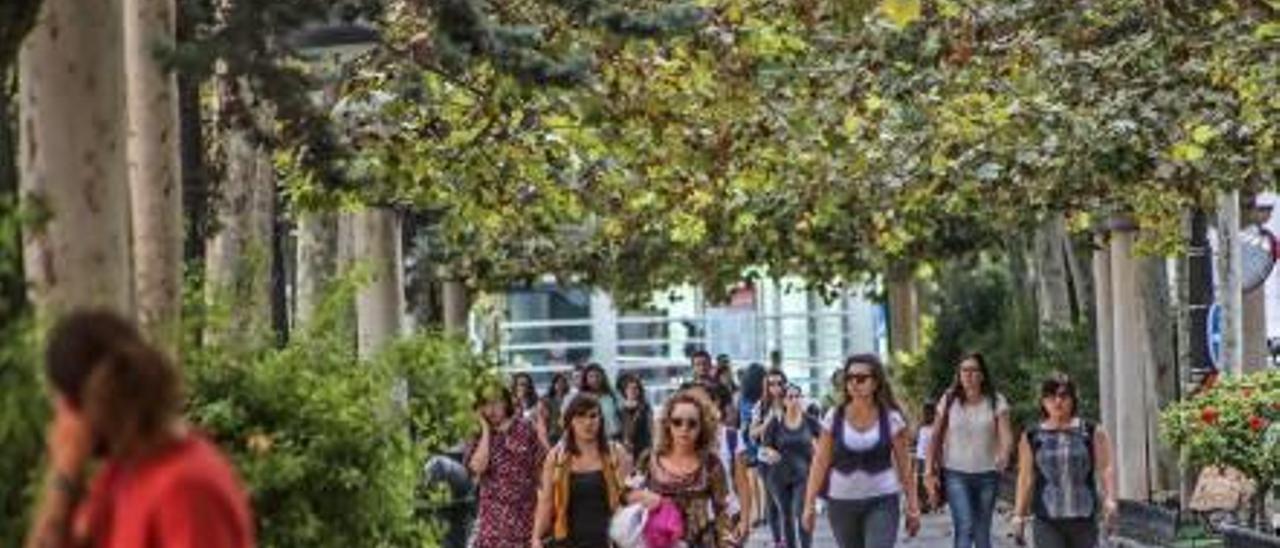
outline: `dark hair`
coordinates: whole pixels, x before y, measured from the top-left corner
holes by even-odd
[[[713,361],[710,353],[705,350],[697,350],[690,355],[690,359],[691,363],[699,358],[704,358],[711,364]]]
[[[937,402],[931,399],[925,402],[922,409],[922,425],[931,425],[936,419]]]
[[[894,395],[886,374],[883,363],[877,355],[869,353],[851,355],[847,358],[843,367],[845,382],[843,398],[846,402],[850,401],[848,386],[850,381],[849,370],[853,365],[865,365],[871,367],[871,372],[876,383],[876,389],[874,395],[874,400],[879,407],[903,413]]]
[[[956,363],[956,369],[952,383],[946,392],[946,400],[949,406],[963,396],[963,387],[961,381],[960,365],[967,361],[972,361],[976,363],[981,373],[982,379],[980,389],[982,395],[988,399],[993,411],[996,409],[998,395],[996,387],[984,357],[980,352],[972,352],[962,356]]]
[[[569,377],[564,372],[556,372],[552,377],[546,391],[545,397],[548,399],[554,400],[566,395],[573,389],[569,381]],[[563,381],[567,388],[565,394],[556,394],[556,386]]]
[[[602,378],[602,389],[604,392],[596,395],[601,396],[607,395],[613,396],[612,388],[609,382],[609,378],[604,368],[598,363],[592,362],[583,370],[579,385],[579,391],[584,392],[590,392],[594,393],[590,387],[589,380],[592,372],[598,372]]]
[[[766,371],[763,365],[758,363],[751,363],[744,371],[742,380],[741,395],[744,400],[753,404],[761,400],[764,394],[764,389],[763,385],[766,374]]]
[[[769,377],[777,376],[781,378],[782,384],[784,388],[784,396],[785,394],[785,386],[789,384],[789,380],[785,372],[779,368],[771,368],[765,373],[764,378],[767,381]],[[763,393],[761,398],[762,408],[767,412],[775,403],[773,398],[767,386],[762,386]]]
[[[620,396],[625,399],[626,397],[626,388],[631,382],[637,384],[640,392],[640,398],[642,402],[646,400],[646,390],[643,381],[640,376],[634,373],[629,372],[622,374],[617,382],[617,390]]]
[[[489,403],[496,401],[502,401],[504,412],[509,419],[517,416],[516,409],[515,400],[510,388],[506,386],[499,385],[495,386],[480,387],[476,392],[475,405],[477,409],[483,407]]]
[[[511,376],[511,388],[514,398],[519,399],[520,397],[517,389],[520,381],[522,380],[527,382],[529,390],[524,396],[522,401],[516,401],[522,409],[529,409],[537,405],[538,401],[536,390],[536,386],[531,375],[522,371]]]
[[[57,324],[50,333],[45,355],[47,377],[54,389],[84,415],[94,436],[113,454],[126,454],[142,450],[158,442],[169,424],[181,414],[183,391],[180,375],[165,354],[147,343],[131,322],[112,312],[104,310],[83,310],[71,313]]]
[[[576,436],[572,427],[572,419],[591,411],[595,411],[602,417],[598,422],[596,442],[601,455],[607,455],[609,450],[603,417],[603,411],[598,398],[589,392],[578,392],[569,402],[562,415],[561,422],[565,447],[573,455],[579,455],[581,451],[577,443]]]
[[[1071,408],[1071,416],[1074,417],[1078,414],[1079,403],[1078,394],[1075,383],[1066,373],[1060,372],[1053,372],[1041,383],[1040,396],[1042,400],[1046,397],[1065,392],[1070,398],[1072,403]],[[1040,407],[1041,418],[1045,418],[1049,417],[1047,411],[1041,402]]]

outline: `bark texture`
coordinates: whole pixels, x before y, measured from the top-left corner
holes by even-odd
[[[181,178],[180,173],[177,79],[173,73],[165,70],[155,57],[156,46],[174,42],[175,9],[174,0],[124,0],[126,91],[128,107],[128,166],[132,213],[135,296],[139,324],[152,338],[176,357],[181,333],[183,233]]]
[[[74,0],[50,0],[45,3],[35,29],[28,36],[20,54],[21,108],[19,161],[22,199],[26,206],[44,217],[24,234],[24,263],[31,298],[39,313],[52,317],[83,306],[106,307],[131,316],[133,309],[128,186],[126,176],[124,68],[121,24],[105,24],[122,20],[121,0],[82,2]]]
[[[354,215],[352,219],[353,253],[356,260],[364,263],[370,270],[371,277],[368,283],[361,288],[357,295],[357,343],[358,355],[362,358],[370,358],[400,334],[404,305],[400,219],[393,210],[378,208],[369,208]]]

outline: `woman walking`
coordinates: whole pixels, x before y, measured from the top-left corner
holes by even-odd
[[[811,532],[816,524],[816,498],[823,492],[828,500],[828,517],[838,545],[842,548],[888,548],[894,546],[898,535],[900,505],[905,497],[907,533],[913,537],[920,528],[919,500],[914,480],[909,430],[888,382],[880,358],[871,354],[860,354],[849,357],[844,368],[845,402],[825,417],[815,457],[810,471],[803,515],[804,526]]]
[[[929,450],[926,454],[925,481],[931,503],[937,505],[943,488],[953,521],[955,548],[992,548],[991,532],[1000,472],[1005,469],[1012,446],[1012,433],[1009,420],[1009,409],[1005,398],[997,392],[983,356],[979,353],[971,353],[960,360],[953,383],[939,403]]]
[[[660,431],[655,450],[641,459],[635,468],[640,476],[638,483],[641,488],[629,494],[629,502],[645,504],[651,510],[665,501],[676,505],[682,517],[684,535],[682,541],[690,548],[726,548],[737,540],[732,533],[728,505],[727,474],[715,451],[715,424],[711,417],[712,410],[695,396],[685,393],[678,393],[669,400],[662,413]]]
[[[470,471],[478,480],[478,512],[474,548],[513,548],[527,546],[537,501],[538,473],[546,450],[532,423],[518,416],[510,391],[503,387],[498,393],[489,396],[480,407],[482,431],[478,440],[471,445],[464,459]]]
[[[1031,515],[1034,540],[1036,548],[1093,548],[1099,545],[1099,509],[1104,523],[1110,527],[1116,514],[1115,483],[1109,439],[1105,431],[1095,423],[1077,417],[1078,399],[1074,382],[1067,375],[1055,373],[1041,384],[1041,421],[1026,431],[1019,444],[1019,468],[1013,524],[1015,537],[1021,542],[1025,537],[1025,527]]]
[[[537,419],[539,401],[533,379],[528,373],[516,373],[511,377],[512,390],[518,410],[522,417],[528,420],[533,420]]]
[[[561,416],[563,407],[568,403],[567,399],[571,391],[571,385],[568,376],[564,373],[555,373],[540,404],[540,419],[547,429],[549,442],[553,444],[560,440],[562,433]]]
[[[652,443],[652,409],[646,398],[644,385],[640,377],[634,374],[625,374],[619,381],[620,390],[623,396],[620,412],[621,416],[621,441],[628,451],[633,461],[638,460],[643,453],[650,450]]]
[[[750,437],[758,443],[762,440],[765,429],[771,419],[783,415],[785,411],[784,407],[786,390],[788,384],[786,374],[780,369],[770,369],[765,375],[763,395],[754,411],[749,431]],[[774,498],[767,481],[765,481],[763,503],[766,518],[774,546],[783,545],[781,513],[777,505],[773,502]],[[769,463],[760,460],[758,469],[762,479],[769,476]]]
[[[800,525],[809,473],[810,463],[814,454],[815,441],[821,432],[819,421],[805,413],[803,394],[798,386],[790,385],[785,400],[785,413],[780,417],[773,417],[764,431],[762,451],[771,463],[768,480],[770,491],[780,512],[783,528],[786,548],[811,548],[812,534]]]
[[[590,363],[584,371],[578,391],[595,395],[600,402],[606,433],[609,440],[618,440],[621,436],[621,423],[618,400],[614,393],[606,372],[599,363]]]
[[[626,477],[630,474],[630,461],[626,451],[606,440],[599,401],[593,394],[580,393],[574,397],[567,407],[564,416],[564,438],[550,453],[543,467],[535,521],[530,542],[531,548],[543,548],[543,538],[549,533],[554,546],[566,548],[604,548],[609,546],[609,528],[612,515],[623,501]]]

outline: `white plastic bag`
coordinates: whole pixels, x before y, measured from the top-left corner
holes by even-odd
[[[609,533],[610,539],[620,548],[645,548],[643,533],[648,513],[642,504],[637,503],[628,505],[620,509],[615,513],[610,522]]]

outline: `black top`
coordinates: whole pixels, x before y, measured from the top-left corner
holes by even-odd
[[[770,480],[783,485],[807,481],[809,466],[813,456],[813,441],[820,433],[820,426],[817,420],[807,415],[802,415],[800,424],[794,429],[787,425],[785,419],[781,418],[773,421],[765,432],[765,444],[779,453],[782,459],[776,464],[770,467],[768,472]]]
[[[875,446],[865,450],[854,450],[847,447],[844,442],[844,430],[847,426],[844,404],[837,408],[834,418],[833,432],[834,456],[832,467],[843,474],[850,474],[859,470],[872,474],[880,473],[892,467],[892,439],[889,421],[889,410],[884,408],[878,409],[878,429],[879,438]]]
[[[641,402],[636,407],[629,407],[624,404],[620,404],[619,409],[622,421],[622,440],[628,449],[633,462],[638,460],[640,455],[652,448],[652,410],[647,402]]]
[[[599,548],[609,546],[608,532],[610,521],[610,510],[603,470],[594,472],[572,473],[570,479],[569,508],[569,532],[568,545],[574,548]]]

